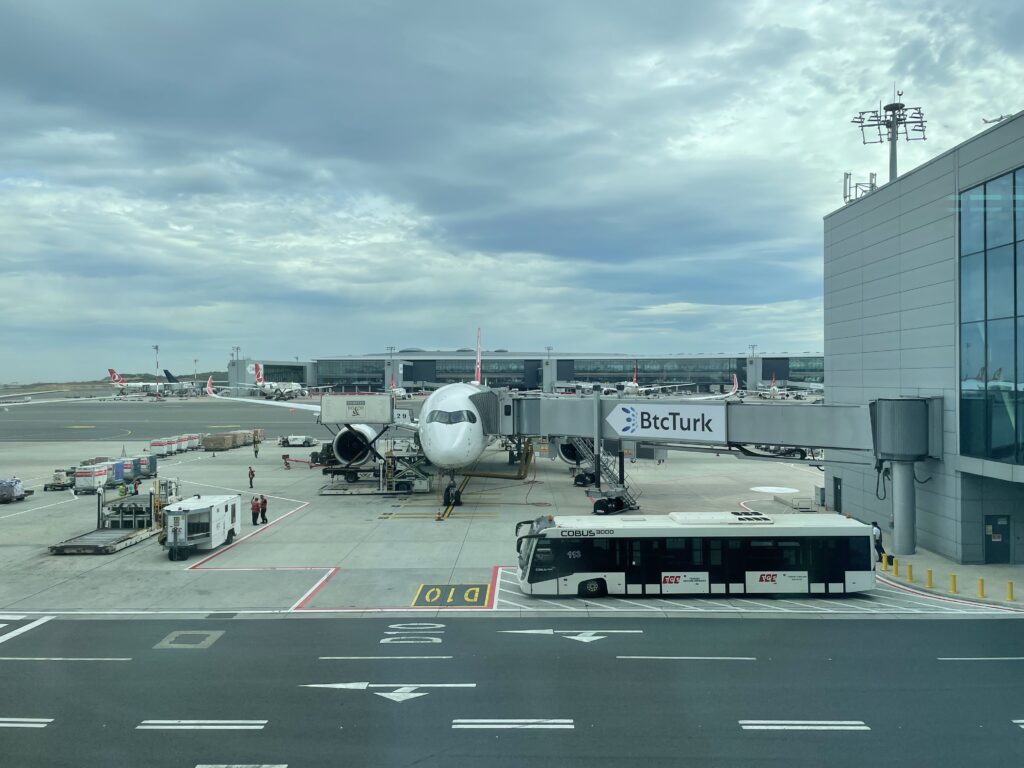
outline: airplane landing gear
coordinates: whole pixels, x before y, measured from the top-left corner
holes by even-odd
[[[445,506],[461,506],[461,491],[457,488],[454,475],[454,473],[450,478],[448,485],[445,488],[443,496],[443,501]]]

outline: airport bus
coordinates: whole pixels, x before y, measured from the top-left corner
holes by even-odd
[[[631,516],[596,521],[590,516],[543,517],[517,524],[518,582],[524,594],[565,596],[644,595],[668,596],[675,595],[840,594],[869,590],[875,587],[871,527],[836,514],[785,514],[770,516],[754,512],[737,511]]]

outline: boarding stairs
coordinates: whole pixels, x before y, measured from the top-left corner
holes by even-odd
[[[639,499],[643,492],[632,488],[627,474],[623,472],[623,483],[618,482],[619,471],[617,457],[601,451],[600,458],[600,466],[601,488],[588,486],[587,494],[595,499],[595,513],[618,512],[639,509]],[[569,439],[582,463],[588,465],[597,471],[596,458],[591,438],[573,437]]]

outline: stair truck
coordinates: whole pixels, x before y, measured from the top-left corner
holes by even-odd
[[[168,551],[168,558],[173,561],[187,560],[192,550],[202,551],[214,549],[223,544],[230,544],[241,531],[241,497],[237,495],[197,495],[177,502],[164,508],[165,532],[164,546]]]

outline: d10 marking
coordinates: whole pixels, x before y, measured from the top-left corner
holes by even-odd
[[[490,594],[490,583],[477,584],[454,585],[446,584],[441,585],[421,584],[410,607],[471,607],[482,608],[488,605]]]
[[[442,684],[372,684],[368,682],[353,682],[351,683],[317,684],[305,684],[299,687],[324,688],[358,690],[366,690],[370,688],[395,688],[393,692],[374,692],[374,694],[399,703],[415,698],[428,695],[429,691],[417,692],[418,688],[476,688],[476,683]]]
[[[574,640],[585,643],[589,643],[601,639],[605,639],[607,635],[614,634],[642,634],[643,630],[565,630],[543,629],[530,629],[528,630],[498,630],[502,633],[546,635],[562,635],[567,639]]]

